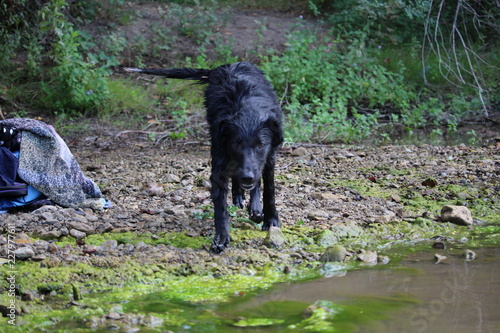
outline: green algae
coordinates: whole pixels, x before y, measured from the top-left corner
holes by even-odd
[[[207,237],[197,236],[188,236],[185,232],[171,233],[163,233],[156,235],[149,232],[142,233],[134,232],[124,232],[122,233],[115,233],[95,234],[89,235],[85,237],[85,243],[91,245],[99,245],[103,242],[109,240],[116,240],[118,244],[130,244],[134,245],[138,242],[141,241],[148,245],[156,246],[161,244],[174,246],[178,248],[185,248],[200,249],[204,246],[211,244],[211,239]],[[73,237],[63,237],[55,243],[61,247],[68,244],[74,245],[76,241]]]
[[[342,186],[353,189],[362,195],[377,198],[383,198],[389,200],[393,197],[397,196],[400,200],[402,205],[413,215],[420,215],[424,212],[430,212],[439,216],[442,207],[445,205],[462,205],[466,206],[471,210],[473,217],[491,223],[500,223],[500,198],[493,188],[493,186],[476,186],[469,184],[438,184],[434,187],[428,188],[416,183],[411,183],[406,180],[402,180],[379,178],[374,182],[367,179],[345,180],[336,180],[333,185],[337,186]],[[419,177],[424,180],[424,176]]]
[[[283,315],[246,315],[244,320],[230,310],[218,311],[226,304],[230,305],[272,288],[277,282],[298,281],[315,277],[321,274],[314,264],[309,270],[302,266],[294,266],[294,274],[282,274],[282,265],[271,266],[269,257],[257,252],[241,256],[244,262],[258,264],[258,269],[248,266],[251,273],[216,276],[209,271],[197,269],[195,265],[167,265],[163,263],[146,264],[131,260],[116,262],[110,259],[91,257],[85,262],[65,266],[49,260],[38,262],[21,262],[16,265],[17,282],[20,293],[32,292],[45,295],[44,299],[28,302],[17,300],[17,309],[29,311],[18,318],[19,327],[8,327],[9,332],[28,332],[43,329],[62,332],[72,328],[77,332],[91,331],[87,323],[92,316],[101,317],[119,305],[119,311],[131,314],[153,314],[163,320],[164,324],[159,328],[145,328],[145,332],[172,329],[185,325],[199,332],[230,332],[235,327],[264,327],[267,321],[269,328],[287,332],[308,332],[323,331],[355,332],[359,327],[351,322],[367,324],[384,318],[412,301],[401,299],[388,300],[364,298],[353,303],[338,305],[339,312],[334,315],[322,308],[305,319],[301,317],[308,304],[301,304],[299,312],[297,304],[275,305],[275,312],[283,312]],[[483,224],[471,227],[459,226],[449,223],[440,223],[424,217],[417,217],[406,221],[382,224],[374,223],[363,229],[354,223],[355,229],[349,226],[334,230],[339,244],[344,244],[349,250],[370,249],[380,251],[391,251],[390,269],[397,269],[397,262],[412,253],[431,248],[433,237],[440,236],[451,246],[450,253],[459,254],[454,249],[500,246],[500,226]],[[498,199],[485,196],[492,194],[486,190],[473,190],[461,185],[438,186],[424,196],[419,190],[411,189],[402,192],[402,205],[415,212],[429,211],[437,214],[443,204],[449,204],[449,197],[453,203],[466,202],[475,216],[490,222],[498,222]],[[201,249],[212,241],[206,237],[191,237],[183,233],[171,233],[159,234],[128,232],[86,236],[86,244],[100,245],[103,241],[114,239],[120,244],[135,244],[140,241],[153,246],[163,244],[184,248]],[[320,252],[325,250],[320,241],[322,231],[306,225],[284,228],[288,248],[298,247]],[[265,234],[254,227],[231,230],[234,248],[260,244]],[[355,181],[355,187],[363,195],[386,198],[394,193],[390,186]],[[64,238],[57,245],[76,244],[73,238]],[[8,304],[9,298],[2,294],[0,304]],[[0,279],[0,288],[6,289],[5,279]],[[353,269],[356,265],[348,265],[345,269]],[[0,323],[0,329],[6,328],[5,323]],[[288,306],[295,311],[287,311]]]

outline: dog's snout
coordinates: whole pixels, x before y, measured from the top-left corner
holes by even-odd
[[[244,184],[252,184],[254,181],[254,177],[253,173],[245,173],[241,178],[241,182]]]

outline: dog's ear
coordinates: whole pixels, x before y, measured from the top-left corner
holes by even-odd
[[[283,143],[284,139],[283,134],[282,125],[281,121],[275,118],[275,117],[271,117],[267,119],[266,123],[266,127],[270,129],[272,133],[273,137],[272,138],[272,145],[275,147]]]

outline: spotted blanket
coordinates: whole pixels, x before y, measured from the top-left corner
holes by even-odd
[[[64,141],[55,131],[53,127],[35,119],[14,118],[0,121],[0,125],[13,127],[21,131],[21,139],[18,174],[20,178],[41,192],[53,201],[61,206],[77,208],[88,207],[95,209],[102,209],[104,201],[100,190],[94,182],[83,175],[79,165]]]

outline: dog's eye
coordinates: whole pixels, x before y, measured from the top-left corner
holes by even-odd
[[[241,146],[241,141],[237,140],[232,142],[232,146],[234,150],[238,150]]]
[[[258,149],[264,149],[266,146],[266,144],[264,143],[258,143],[257,146]]]

